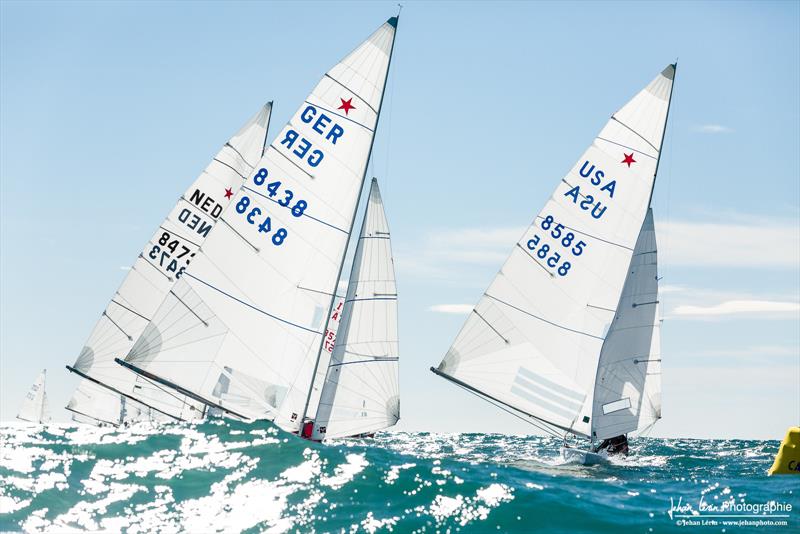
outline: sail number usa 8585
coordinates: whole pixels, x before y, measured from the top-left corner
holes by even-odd
[[[536,233],[527,243],[527,248],[540,259],[545,261],[548,266],[555,269],[560,276],[566,276],[569,272],[572,265],[570,261],[562,261],[570,252],[574,258],[581,255],[587,245],[583,240],[576,240],[575,232],[563,231],[567,228],[563,224],[557,223],[552,215],[548,215],[539,223],[542,229],[548,231],[545,235],[552,238],[556,243],[547,242]]]
[[[253,176],[253,181],[256,186],[266,186],[268,197],[272,199],[282,193],[285,197],[274,201],[280,206],[289,209],[293,217],[301,217],[308,206],[307,200],[297,200],[292,204],[294,194],[292,190],[285,188],[281,190],[282,182],[278,181],[266,183],[268,172],[267,168],[262,168]],[[257,222],[256,218],[262,215],[262,210],[259,206],[250,207],[251,199],[244,194],[234,208],[238,213],[246,216],[246,221],[254,226]],[[273,245],[278,246],[282,245],[288,235],[288,231],[284,228],[277,228],[271,238]],[[259,233],[269,233],[273,231],[271,216],[267,216],[258,226]]]

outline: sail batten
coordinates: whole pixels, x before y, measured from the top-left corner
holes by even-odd
[[[596,370],[614,317],[620,313],[617,305],[625,283],[626,273],[634,253],[644,253],[652,249],[637,248],[639,231],[646,216],[662,147],[675,70],[671,65],[613,115],[567,175],[558,184],[555,191],[512,250],[510,256],[471,313],[437,370],[504,405],[580,436],[592,436]],[[654,296],[634,302],[640,308],[656,308],[658,298]]]

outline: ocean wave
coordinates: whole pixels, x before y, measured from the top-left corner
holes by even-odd
[[[247,424],[216,419],[198,425],[137,425],[121,430],[80,425],[0,425],[0,529],[33,532],[98,531],[120,532],[303,531],[423,532],[428,531],[503,532],[604,530],[615,531],[625,525],[665,530],[677,528],[669,517],[670,499],[743,499],[763,496],[765,486],[772,489],[771,497],[797,503],[797,492],[785,481],[765,477],[778,442],[638,439],[632,443],[632,456],[596,466],[563,465],[559,455],[560,439],[528,436],[386,432],[373,439],[338,440],[324,445],[302,441],[266,423]]]

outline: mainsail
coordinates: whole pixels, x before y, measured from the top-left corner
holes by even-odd
[[[25,421],[41,424],[49,421],[50,419],[45,388],[46,384],[46,370],[42,370],[28,392],[17,415],[18,419]]]
[[[326,331],[373,144],[394,42],[397,19],[393,17],[333,68],[327,72],[268,149],[247,180],[220,216],[220,224],[212,233],[121,364],[208,405],[247,419],[267,418],[289,431],[298,431],[310,404],[313,380],[319,366]],[[223,382],[238,394],[224,396],[217,385]]]
[[[373,179],[350,276],[342,320],[329,365],[314,423],[313,439],[344,437],[367,433],[393,426],[399,420],[399,349],[397,315],[397,293],[389,230],[377,181]]]
[[[637,241],[615,315],[600,354],[595,385],[595,393],[592,411],[592,439],[601,440],[643,429],[655,423],[661,416],[661,367],[656,234],[651,208],[647,214]]]
[[[549,201],[520,239],[500,271],[469,316],[436,372],[468,389],[532,419],[578,435],[592,436],[595,381],[606,334],[615,316],[636,244],[649,206],[666,125],[676,66],[670,65],[612,117],[556,189]]]
[[[85,378],[73,399],[73,405],[80,404],[84,415],[100,420],[108,420],[108,396],[80,395],[80,391],[95,390],[87,382],[107,389],[117,396],[116,406],[124,402],[137,407],[128,418],[135,419],[151,413],[178,419],[193,419],[202,415],[202,405],[157,387],[114,363],[114,358],[127,354],[166,296],[171,290],[210,233],[221,214],[263,153],[272,104],[264,106],[226,143],[208,166],[179,199],[176,205],[145,246],[105,310],[73,366],[67,368]],[[105,399],[101,403],[87,402],[91,398]]]

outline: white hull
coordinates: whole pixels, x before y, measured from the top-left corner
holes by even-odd
[[[604,452],[597,453],[586,450],[568,447],[561,447],[560,451],[562,459],[566,462],[571,463],[577,463],[583,465],[593,465],[609,462],[608,455]]]

